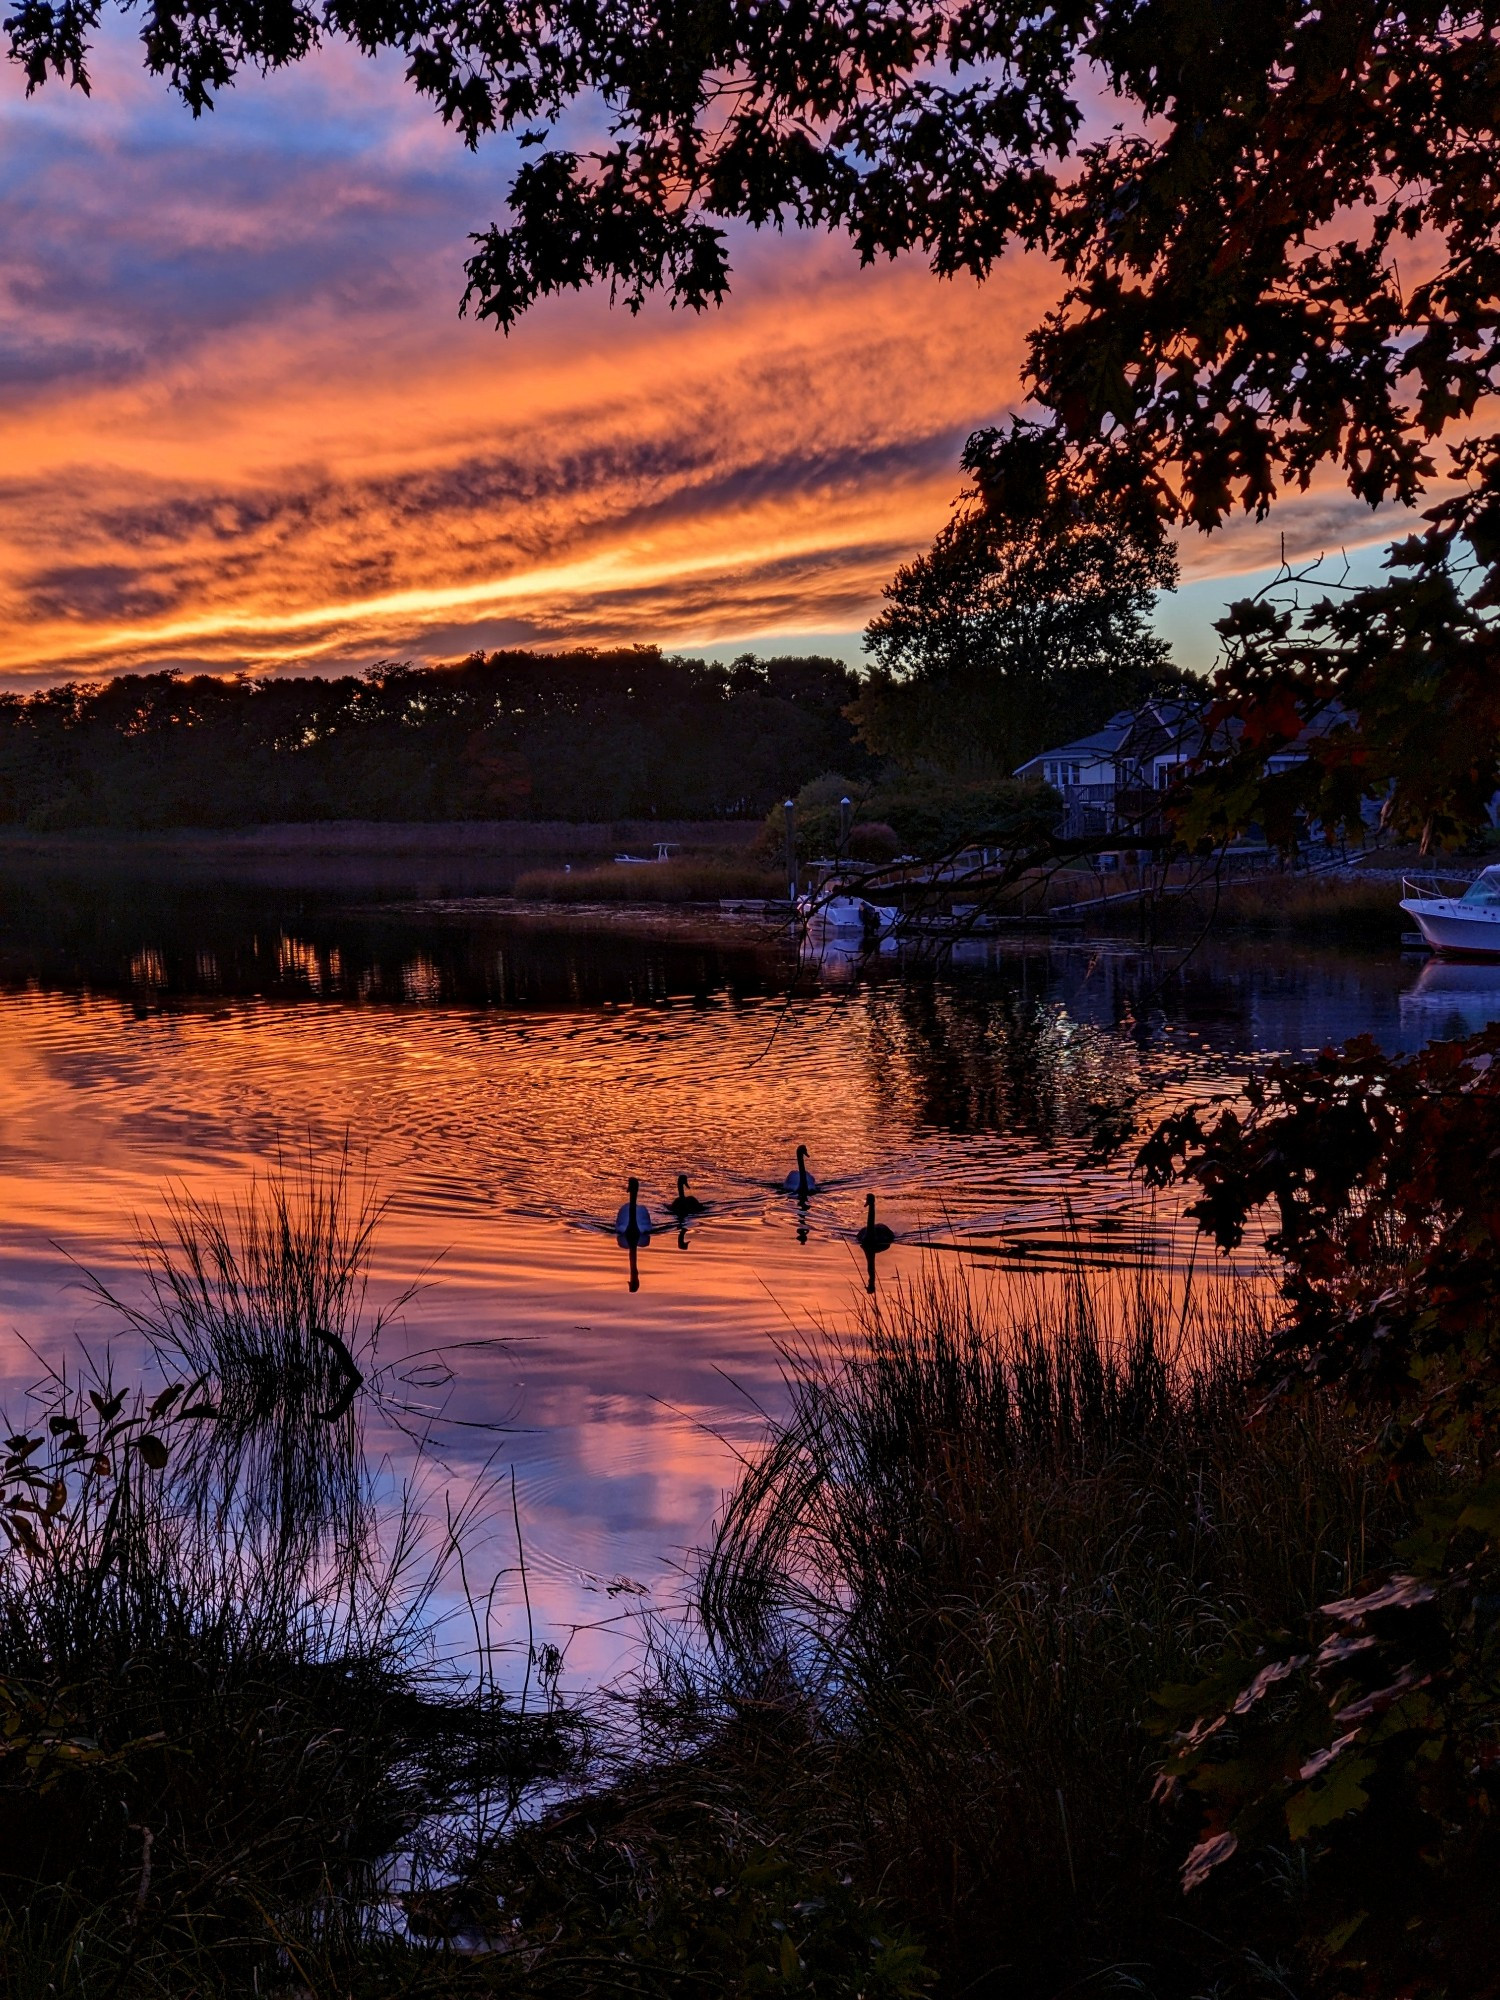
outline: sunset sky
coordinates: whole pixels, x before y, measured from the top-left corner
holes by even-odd
[[[457,315],[468,233],[499,217],[513,149],[496,141],[471,157],[404,85],[398,64],[333,51],[271,82],[248,77],[199,123],[140,69],[132,34],[116,26],[101,47],[92,101],[53,85],[28,102],[15,69],[0,71],[0,683],[13,687],[143,666],[337,670],[392,656],[434,660],[497,644],[649,640],[683,651],[838,651],[851,658],[893,566],[932,538],[957,488],[962,439],[1015,404],[1024,334],[1049,299],[1050,273],[1017,258],[983,287],[935,281],[914,261],[862,272],[845,245],[825,239],[736,237],[732,302],[701,318],[654,305],[635,320],[601,294],[546,303],[509,339]],[[1160,615],[1186,665],[1210,664],[1212,617],[1285,547],[1294,558],[1348,547],[1365,574],[1397,520],[1375,518],[1331,487],[1216,538],[1183,543],[1184,591]]]

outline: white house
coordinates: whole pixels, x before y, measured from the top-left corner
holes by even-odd
[[[1136,710],[1121,710],[1096,731],[1041,753],[1016,769],[1017,778],[1043,781],[1059,793],[1066,810],[1065,831],[1070,834],[1112,833],[1140,827],[1158,794],[1167,789],[1181,770],[1203,747],[1202,703],[1175,697],[1149,700]]]
[[[1156,800],[1206,750],[1205,700],[1180,696],[1153,697],[1135,710],[1120,711],[1095,732],[1042,752],[1014,771],[1018,778],[1044,781],[1060,794],[1065,810],[1062,832],[1071,837],[1105,834],[1125,836],[1159,830],[1153,818]],[[1347,710],[1331,701],[1291,745],[1267,758],[1267,768],[1274,776],[1306,760],[1308,741],[1350,720]],[[1376,824],[1379,805],[1368,801],[1363,811],[1368,825]],[[1228,737],[1238,736],[1238,724],[1227,723]]]

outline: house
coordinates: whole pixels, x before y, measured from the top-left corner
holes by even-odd
[[[1135,710],[1121,710],[1095,732],[1041,753],[1016,769],[1015,777],[1048,783],[1064,801],[1064,837],[1147,835],[1163,830],[1155,812],[1158,800],[1207,748],[1206,700],[1168,694],[1148,700]],[[1340,704],[1331,701],[1307,726],[1296,741],[1267,759],[1266,769],[1273,775],[1291,769],[1306,759],[1308,742],[1353,719]],[[1373,827],[1379,816],[1378,803],[1365,802],[1365,822]],[[1231,737],[1238,734],[1237,723],[1227,724]]]
[[[1071,836],[1147,831],[1158,795],[1168,789],[1183,768],[1201,753],[1204,744],[1203,703],[1175,696],[1151,698],[1135,710],[1121,710],[1096,731],[1040,753],[1014,771],[1017,778],[1046,783],[1061,796],[1065,807],[1064,834]]]

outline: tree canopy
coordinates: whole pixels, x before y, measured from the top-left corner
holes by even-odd
[[[240,679],[160,673],[64,684],[26,696],[0,696],[0,822],[35,827],[236,825],[278,820],[611,819],[754,817],[816,773],[840,762],[863,768],[844,710],[859,681],[839,660],[742,658],[726,668],[639,648],[549,655],[513,650],[432,669],[390,662],[361,676]]]
[[[1177,563],[1170,544],[1154,534],[1143,541],[1112,520],[1001,521],[971,489],[961,499],[930,549],[899,569],[885,593],[886,607],[867,629],[866,647],[876,664],[852,711],[864,741],[880,755],[931,761],[946,768],[990,767],[1003,776],[1047,746],[1084,733],[1162,684],[1184,681],[1148,621],[1155,594],[1176,583]]]

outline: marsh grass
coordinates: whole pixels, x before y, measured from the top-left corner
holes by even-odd
[[[1157,922],[1175,932],[1196,932],[1212,910],[1216,927],[1239,932],[1366,944],[1396,945],[1412,922],[1399,907],[1402,891],[1400,874],[1386,869],[1331,874],[1271,873],[1223,882],[1215,905],[1210,886],[1158,905]]]
[[[536,1779],[569,1766],[579,1738],[550,1685],[522,1706],[502,1696],[482,1605],[473,1607],[476,1655],[460,1666],[440,1637],[444,1613],[463,1601],[464,1545],[484,1529],[488,1501],[478,1488],[437,1526],[402,1499],[383,1500],[363,1452],[358,1386],[374,1352],[381,1316],[366,1314],[365,1277],[379,1206],[340,1163],[326,1175],[262,1184],[231,1209],[181,1199],[142,1241],[143,1303],[120,1312],[151,1344],[166,1381],[149,1403],[101,1381],[50,1380],[36,1393],[8,1460],[33,1503],[0,1563],[0,1991],[144,1994],[346,1991],[354,1966],[390,1950],[410,1891],[512,1815]]]
[[[485,1673],[458,1678],[434,1652],[435,1592],[452,1567],[452,1548],[428,1551],[413,1519],[364,1513],[358,1541],[342,1527],[303,1569],[289,1563],[287,1543],[250,1534],[233,1511],[210,1503],[195,1469],[182,1480],[125,1453],[111,1478],[85,1476],[32,1550],[13,1549],[0,1566],[0,1688],[10,1729],[0,1760],[0,1906],[0,1967],[6,1992],[23,1991],[30,1968],[39,1991],[234,1992],[275,1983],[291,1967],[334,1969],[372,1948],[391,1926],[386,1886],[393,1856],[448,1865],[475,1825],[504,1819],[539,1773],[567,1762],[566,1723],[554,1707],[520,1714]]]
[[[697,1573],[697,1627],[662,1633],[612,1766],[555,1811],[481,1847],[449,1904],[453,1919],[500,1905],[512,1919],[508,1950],[474,1975],[482,1990],[538,1996],[752,1994],[1057,1996],[1096,1989],[1173,1996],[1286,1994],[1296,1868],[1273,1857],[1254,1899],[1203,1913],[1178,1888],[1182,1833],[1151,1795],[1164,1750],[1165,1691],[1350,1585],[1400,1530],[1396,1500],[1363,1470],[1363,1434],[1319,1399],[1258,1416],[1249,1379],[1266,1346],[1272,1285],[1239,1273],[1187,1281],[1151,1272],[1091,1274],[1079,1269],[1061,1283],[1014,1276],[990,1283],[935,1270],[882,1296],[848,1344],[786,1353],[785,1415],[745,1461]]]
[[[774,1688],[802,1707],[808,1769],[817,1768],[825,1832],[852,1872],[925,1939],[947,1989],[1052,1995],[1083,1979],[1128,1977],[1153,1991],[1197,1990],[1203,1977],[1227,1977],[1235,1942],[1202,1933],[1176,1886],[1174,1828],[1151,1802],[1161,1690],[1199,1676],[1235,1633],[1284,1627],[1356,1580],[1397,1529],[1395,1502],[1361,1469],[1361,1438],[1332,1406],[1314,1401],[1251,1421],[1246,1379],[1264,1347],[1266,1288],[1235,1278],[1181,1290],[1145,1271],[1125,1282],[1079,1273],[1061,1288],[1018,1281],[988,1288],[935,1272],[895,1294],[836,1358],[788,1357],[789,1410],[727,1500],[701,1574],[701,1613],[730,1700]]]

